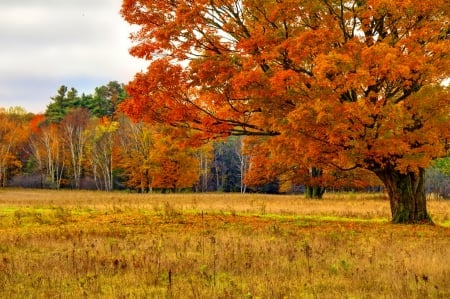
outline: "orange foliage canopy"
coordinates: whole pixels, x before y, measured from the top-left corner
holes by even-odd
[[[44,115],[42,114],[38,114],[34,115],[32,119],[31,119],[29,124],[32,132],[35,133],[39,132],[41,129],[40,127],[45,121],[46,120]]]
[[[300,144],[293,140],[291,142],[283,141],[283,135],[268,138],[252,137],[245,138],[246,143],[245,152],[250,158],[250,167],[245,176],[245,183],[250,186],[264,185],[276,181],[280,184],[294,185],[318,186],[333,188],[352,188],[361,189],[371,186],[378,186],[382,185],[374,174],[362,169],[354,169],[351,171],[344,171],[331,167],[325,163],[313,162],[304,156],[304,152],[299,150]],[[311,166],[319,164],[320,168]]]
[[[131,116],[149,121],[158,121],[191,127],[211,134],[284,135],[288,141],[301,140],[304,154],[320,157],[343,168],[358,166],[373,168],[390,162],[403,171],[425,166],[431,158],[443,154],[443,140],[448,133],[447,124],[448,91],[438,86],[444,79],[450,77],[449,4],[446,0],[402,1],[275,1],[255,0],[153,1],[123,0],[122,14],[129,23],[139,25],[141,29],[131,37],[137,44],[131,49],[131,54],[151,61],[147,72],[139,73],[127,88],[132,98],[121,107]]]
[[[405,173],[414,191],[423,177],[423,170],[433,158],[444,155],[446,140],[449,136],[449,90],[441,85],[450,75],[450,5],[448,0],[423,0],[419,1],[393,0],[286,0],[278,1],[256,0],[153,0],[123,0],[122,15],[127,21],[141,28],[132,37],[135,44],[130,53],[136,56],[147,59],[151,62],[146,72],[139,73],[127,88],[131,98],[121,108],[130,115],[148,121],[160,121],[201,131],[208,135],[233,134],[277,136],[277,145],[288,144],[300,161],[319,167],[333,167],[339,169],[365,168],[374,172],[387,186],[392,200],[399,187],[397,180]]]

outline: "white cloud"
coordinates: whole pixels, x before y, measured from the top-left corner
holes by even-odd
[[[127,52],[131,44],[128,38],[131,29],[119,15],[121,0],[23,0],[19,1],[3,0],[0,3],[0,60],[0,107],[19,105],[33,112],[43,111],[58,88],[62,84],[74,87],[81,92],[91,93],[94,87],[105,84],[112,79],[125,83],[132,79],[133,75],[145,67],[146,63],[131,57]],[[71,82],[79,84],[83,86],[71,85]]]

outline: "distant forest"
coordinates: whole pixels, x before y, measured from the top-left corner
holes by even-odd
[[[117,190],[129,190],[135,192],[229,192],[302,193],[307,189],[301,179],[290,177],[283,173],[259,173],[257,166],[259,162],[252,158],[257,150],[257,139],[265,137],[224,136],[211,140],[192,139],[188,131],[154,122],[149,124],[131,119],[121,112],[120,104],[128,98],[123,84],[113,81],[96,88],[93,94],[79,94],[75,88],[60,87],[50,101],[44,114],[31,114],[20,107],[0,108],[0,187],[95,189],[108,191]],[[380,191],[382,183],[365,171],[352,171],[344,173],[334,173],[334,179],[319,182],[323,190],[364,191]],[[450,157],[436,161],[426,172],[426,191],[434,196],[450,198]],[[309,175],[314,175],[318,171],[311,168]]]

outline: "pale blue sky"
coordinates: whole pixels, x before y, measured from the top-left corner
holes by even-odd
[[[145,69],[146,63],[130,56],[127,49],[131,46],[128,36],[132,30],[120,15],[121,0],[0,0],[0,107],[20,106],[31,112],[43,112],[61,84],[76,88],[81,93],[93,93],[94,88],[114,80],[125,83],[131,80],[136,72]]]

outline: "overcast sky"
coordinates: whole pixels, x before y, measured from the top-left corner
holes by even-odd
[[[0,0],[0,107],[20,106],[33,113],[43,112],[61,85],[75,88],[81,93],[91,94],[97,86],[104,85],[113,80],[126,83],[131,80],[136,72],[145,69],[146,63],[130,56],[127,49],[131,46],[128,36],[132,30],[120,15],[121,0]]]

